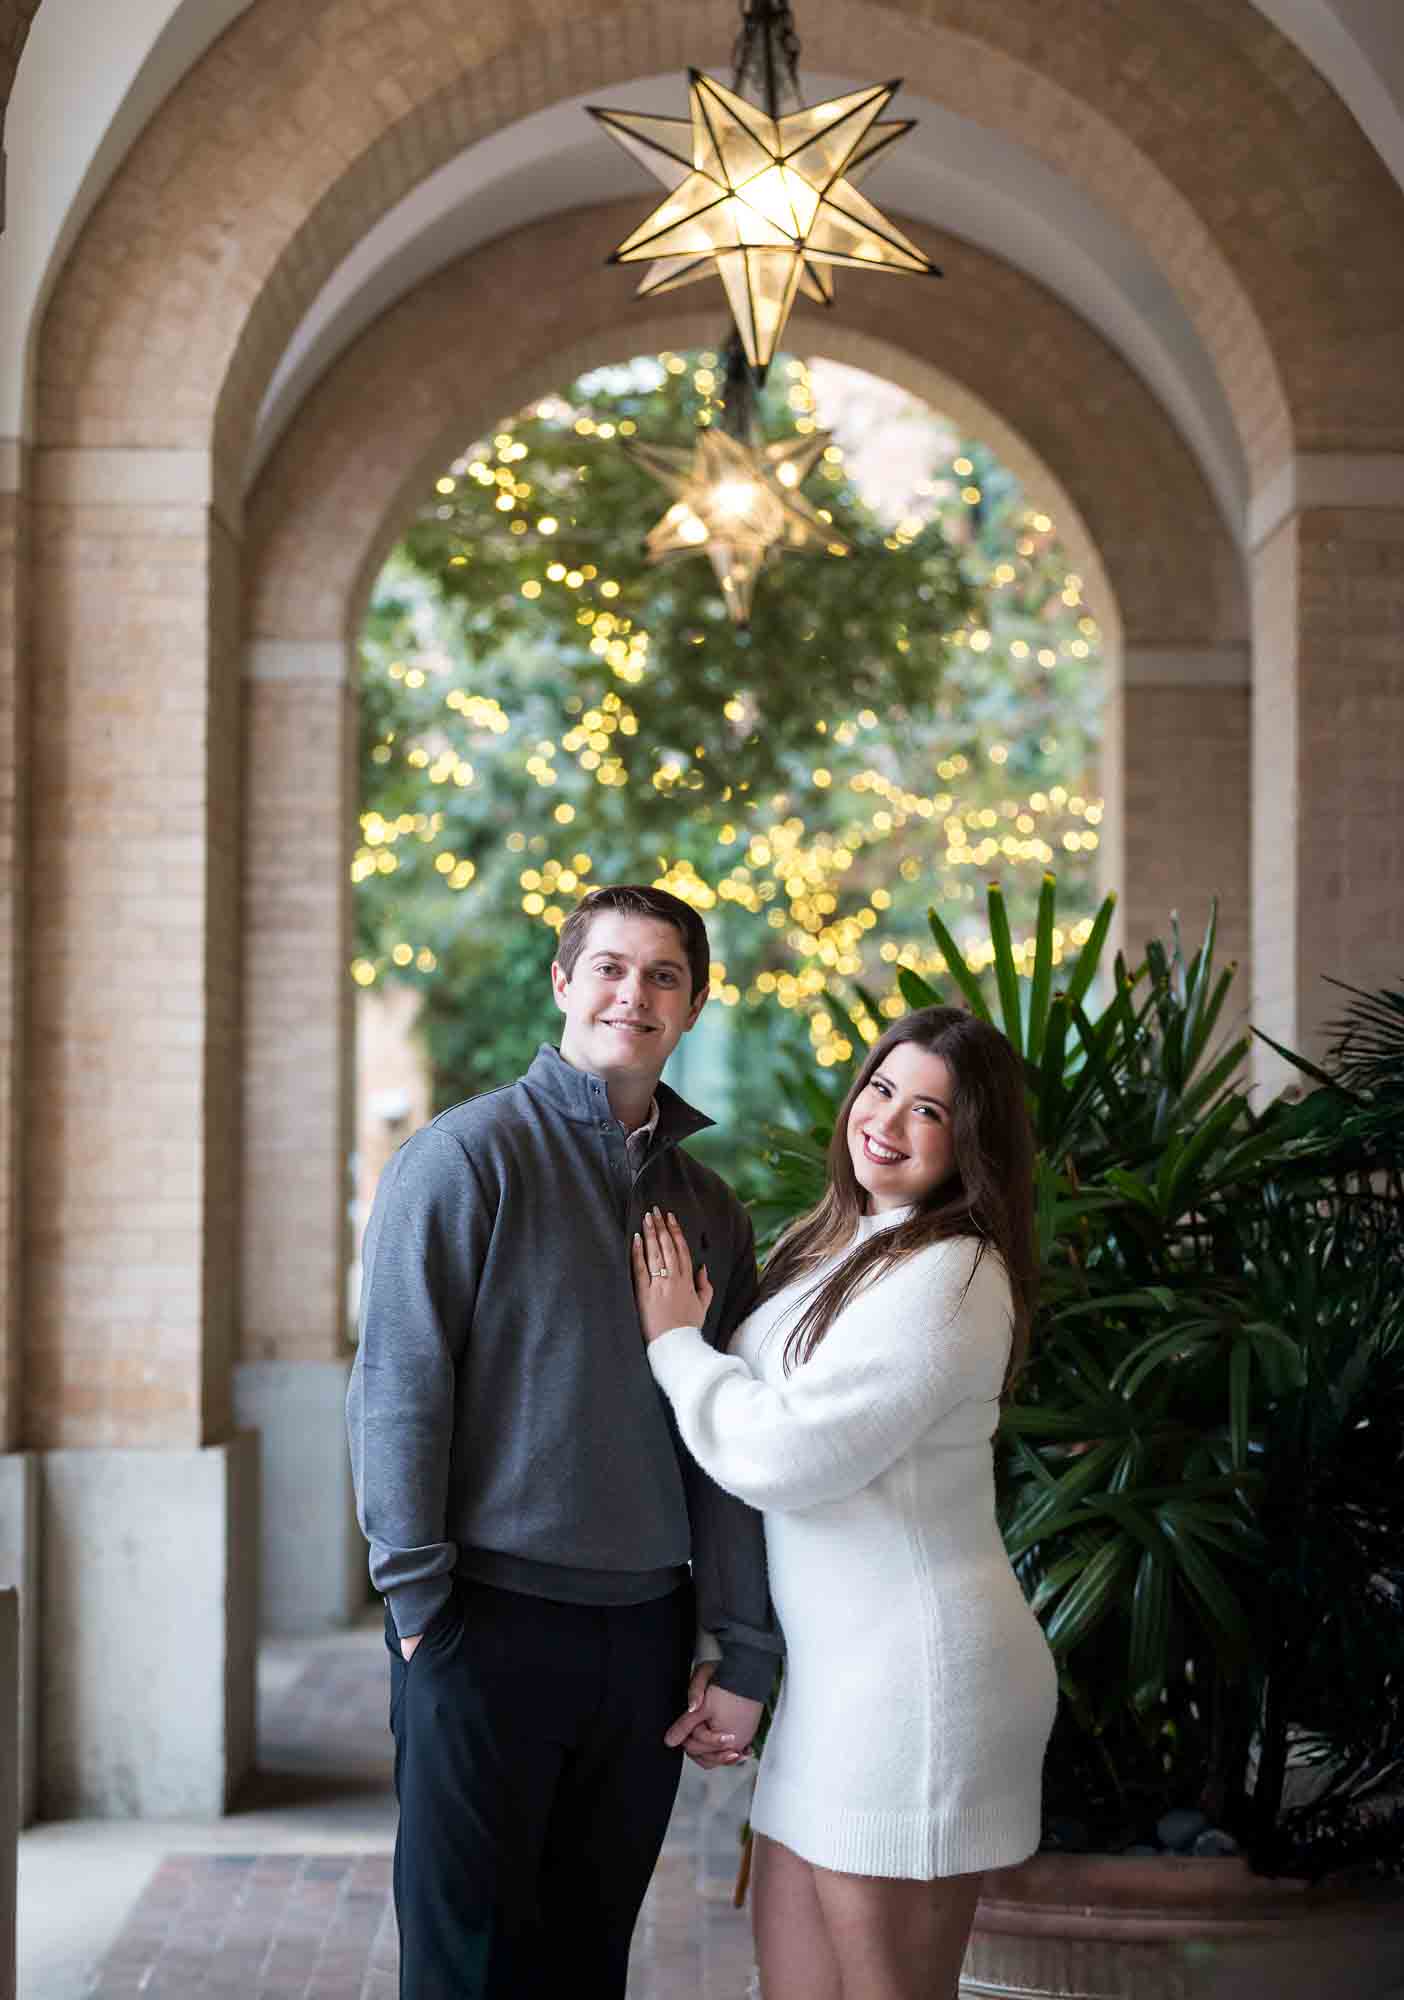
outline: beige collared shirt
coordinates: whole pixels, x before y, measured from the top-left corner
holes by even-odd
[[[648,1117],[645,1122],[626,1135],[626,1148],[632,1169],[637,1173],[649,1149],[659,1118],[659,1105],[656,1095],[651,1101]]]

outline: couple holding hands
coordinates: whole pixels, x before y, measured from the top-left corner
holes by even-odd
[[[824,1199],[786,1232],[758,1281],[750,1220],[722,1181],[682,1148],[708,1121],[659,1080],[669,1053],[698,1018],[710,984],[707,932],[692,907],[654,887],[596,890],[565,921],[551,975],[565,1030],[517,1082],[453,1107],[407,1141],[383,1173],[364,1245],[361,1335],[347,1403],[358,1511],[386,1612],[399,1825],[394,1864],[403,2000],[532,2000],[566,1992],[624,2000],[631,1932],[666,1831],[684,1752],[708,1769],[745,1759],[783,1654],[785,1672],[754,1795],[754,1921],[763,2000],[942,2000],[954,1995],[983,1873],[1027,1857],[1039,1845],[1042,1760],[1057,1698],[1052,1660],[1007,1559],[995,1520],[992,1451],[1002,1392],[1026,1345],[1034,1295],[1032,1148],[1019,1058],[995,1029],[953,1008],[911,1012],[872,1046],[838,1116]]]

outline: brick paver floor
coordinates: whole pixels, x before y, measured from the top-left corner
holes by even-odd
[[[156,1869],[94,1977],[91,2000],[389,2000],[396,1995],[397,1940],[390,1891],[389,1853],[221,1852],[168,1854]],[[748,1788],[736,1772],[704,1775],[687,1766],[669,1834],[636,1934],[628,2000],[745,2000],[752,1979],[748,1918],[731,1907],[739,1828]],[[333,1809],[340,1791],[389,1785],[390,1761],[383,1645],[369,1630],[344,1646],[323,1650],[265,1706],[261,1724],[261,1772],[251,1788],[251,1803],[304,1796],[310,1810]]]

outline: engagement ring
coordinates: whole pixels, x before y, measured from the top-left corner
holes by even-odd
[[[651,1275],[660,1278],[669,1276],[669,1272],[667,1267],[662,1267],[652,1271]]]

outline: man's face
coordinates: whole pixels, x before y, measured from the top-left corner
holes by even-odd
[[[669,922],[602,911],[593,921],[569,978],[558,962],[552,965],[553,990],[566,1022],[560,1053],[573,1066],[601,1077],[634,1077],[655,1083],[680,1036],[695,1023],[708,994],[705,988],[693,1003],[689,970],[681,936]]]

